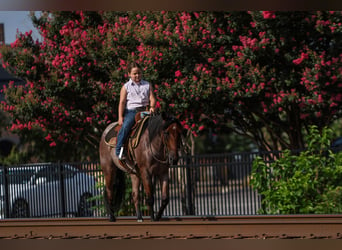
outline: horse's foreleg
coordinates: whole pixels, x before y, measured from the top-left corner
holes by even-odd
[[[139,198],[139,194],[140,180],[138,176],[134,174],[131,174],[130,177],[131,177],[132,187],[132,196],[138,221],[138,222],[142,222],[143,221],[142,214],[140,209]]]
[[[160,181],[161,186],[162,190],[162,202],[157,215],[156,220],[158,221],[161,219],[163,212],[168,204],[169,202],[169,179],[168,175],[165,175]]]
[[[143,180],[144,189],[146,196],[146,201],[151,219],[151,221],[153,221],[155,220],[154,215],[154,207],[153,209],[154,201],[154,190],[152,182],[152,178],[147,172],[143,171],[141,173],[142,182]]]

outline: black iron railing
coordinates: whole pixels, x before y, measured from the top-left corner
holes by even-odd
[[[20,217],[25,215],[25,202],[15,203],[18,199],[31,199],[33,195],[37,195],[35,203],[30,205],[30,209],[44,212],[32,215],[32,211],[27,212],[30,217],[53,217],[86,216],[102,217],[107,215],[104,210],[102,192],[104,179],[98,162],[84,162],[82,163],[54,163],[34,164],[5,167],[0,167],[0,181],[1,193],[0,214],[1,218]],[[187,215],[210,216],[241,215],[255,215],[260,207],[260,195],[251,187],[249,183],[253,160],[258,153],[232,153],[225,154],[185,156],[180,159],[177,165],[171,166],[169,171],[170,179],[170,202],[164,212],[164,216],[183,216]],[[27,171],[16,171],[41,166],[47,166],[47,172],[45,177],[33,176]],[[160,206],[161,200],[159,183],[156,181],[155,208],[156,212]],[[57,175],[50,179],[56,182],[54,189],[48,188],[44,190],[50,180],[48,170],[51,175]],[[126,212],[126,216],[135,215],[133,207],[128,204],[129,208]],[[75,167],[77,175],[73,172],[64,168],[65,165]],[[48,196],[57,196],[51,204],[47,204]],[[88,203],[82,200],[84,194],[88,194],[87,199]],[[40,186],[38,194],[31,190]],[[93,212],[89,213],[88,205],[92,207]],[[60,209],[52,209],[48,206],[56,206]],[[45,210],[40,209],[44,204]],[[26,196],[20,194],[26,192]],[[76,193],[80,197],[75,197]]]

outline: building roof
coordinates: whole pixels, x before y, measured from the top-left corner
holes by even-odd
[[[10,81],[19,82],[23,82],[23,80],[21,80],[21,79],[14,76],[9,73],[1,66],[0,67],[0,83],[2,84],[6,84]]]
[[[8,72],[0,65],[0,101],[3,101],[4,99],[4,98],[3,94],[1,90],[2,90],[4,85],[8,85],[10,81],[14,81],[14,83],[18,85],[26,83],[25,82],[25,81],[19,78],[12,75]]]

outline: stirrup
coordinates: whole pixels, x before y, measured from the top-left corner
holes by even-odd
[[[121,160],[125,160],[124,149],[124,147],[121,147],[120,152],[118,156],[118,159]]]
[[[125,159],[121,160],[119,159],[120,164],[127,170],[129,174],[137,174],[137,170],[133,167],[132,167],[127,163]]]

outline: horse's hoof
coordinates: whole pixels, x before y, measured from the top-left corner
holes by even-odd
[[[110,216],[109,221],[112,222],[116,222],[116,220],[115,216]]]
[[[138,219],[137,222],[141,223],[142,221],[143,223],[143,219]]]

